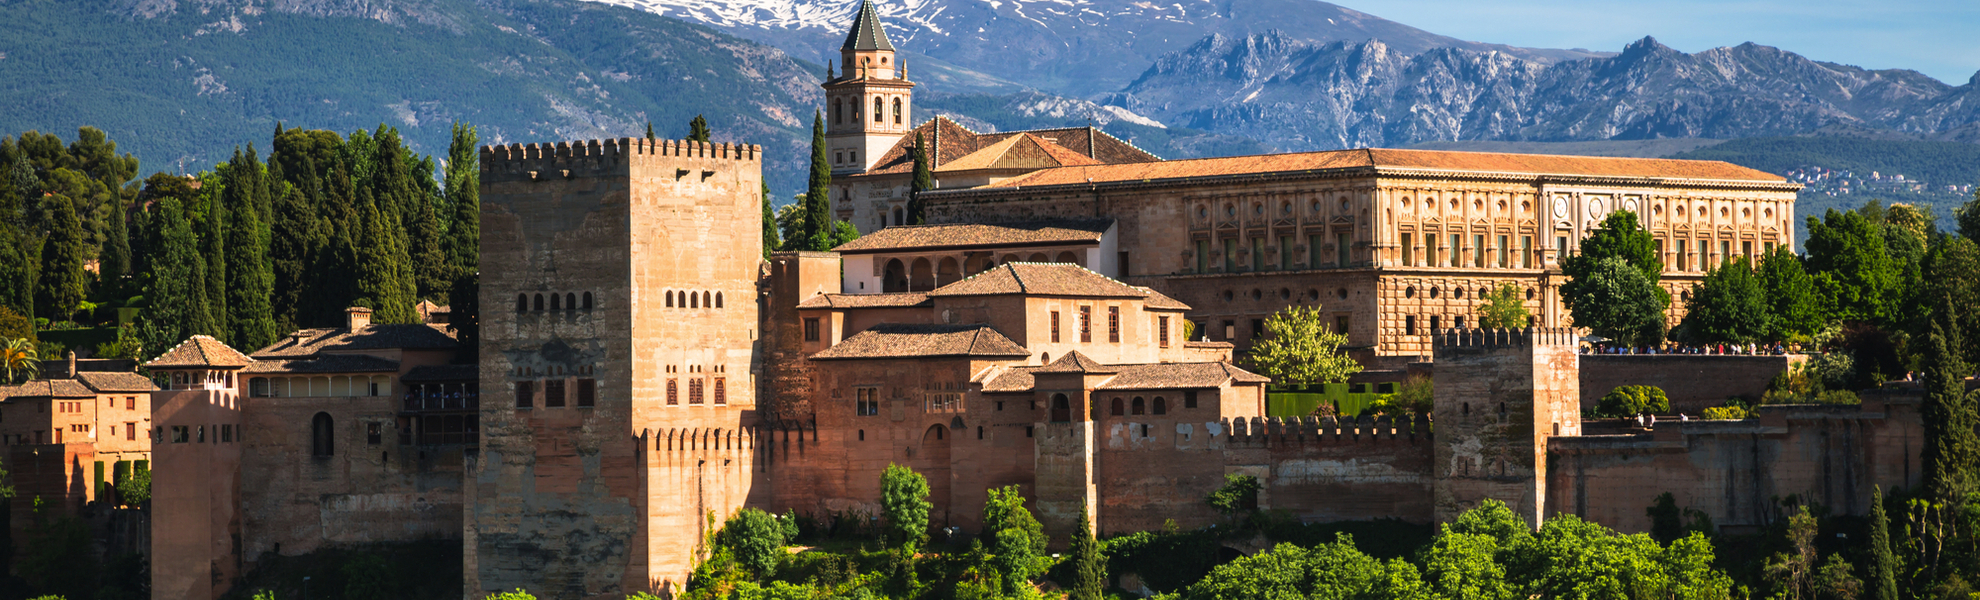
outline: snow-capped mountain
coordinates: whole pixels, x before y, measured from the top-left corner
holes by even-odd
[[[1413,54],[1444,46],[1498,52],[1544,63],[1595,55],[1584,51],[1542,50],[1469,42],[1431,33],[1340,6],[1312,0],[882,0],[876,3],[891,37],[915,67],[917,62],[955,91],[996,89],[1004,80],[1060,94],[1083,96],[1120,90],[1164,54],[1183,49],[1212,33],[1240,37],[1273,29],[1316,42],[1379,40],[1400,53]],[[633,7],[721,29],[732,34],[777,46],[797,57],[822,63],[831,60],[861,0],[592,0]]]

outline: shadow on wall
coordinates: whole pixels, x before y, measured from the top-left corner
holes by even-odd
[[[270,590],[278,598],[304,598],[303,580],[308,577],[309,596],[321,598],[346,597],[387,598],[457,598],[463,588],[462,545],[460,540],[436,539],[409,543],[375,544],[346,548],[326,549],[299,556],[283,556],[273,553],[264,554],[252,568],[222,599],[227,600],[250,600],[259,591]]]

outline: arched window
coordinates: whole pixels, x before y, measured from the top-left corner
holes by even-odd
[[[1052,399],[1051,418],[1052,422],[1066,422],[1070,421],[1070,412],[1069,401],[1066,395],[1062,394],[1055,394]]]
[[[1157,415],[1162,415],[1166,414],[1166,402],[1164,397],[1155,397],[1152,402],[1152,414]]]
[[[724,304],[723,294],[720,292],[716,292],[714,298],[715,302],[714,303],[714,308],[723,308]]]
[[[554,293],[550,295],[550,309],[554,311],[557,310],[561,310],[560,296]]]
[[[1110,415],[1115,416],[1120,416],[1124,415],[1124,406],[1121,398],[1116,397],[1111,400],[1110,407]]]
[[[528,311],[528,298],[526,294],[519,294],[516,305],[516,312],[521,313]]]
[[[844,112],[842,104],[839,99],[833,99],[833,123],[838,124],[843,123]]]
[[[689,308],[699,308],[699,300],[700,298],[698,294],[689,291],[687,294],[689,298]]]
[[[544,298],[542,294],[535,294],[533,301],[533,309],[536,311],[540,311],[544,310]]]
[[[885,111],[884,102],[882,98],[876,96],[874,100],[873,119],[875,123],[884,122],[884,115]]]
[[[1142,415],[1146,414],[1146,404],[1144,398],[1138,396],[1133,398],[1131,406],[1131,414],[1136,415]]]
[[[328,457],[334,455],[334,437],[335,433],[334,422],[331,416],[323,412],[319,412],[313,417],[311,426],[312,438],[312,455],[319,457]]]
[[[899,125],[903,123],[903,108],[902,101],[897,97],[893,102],[893,118],[894,124]]]
[[[702,306],[711,307],[713,306],[712,299],[712,293],[705,291],[702,294]]]
[[[575,294],[569,293],[565,293],[565,309],[570,310],[577,310],[576,298]]]
[[[587,291],[582,294],[582,308],[585,310],[591,310],[593,303],[593,298],[592,293]]]
[[[673,291],[670,290],[665,293],[665,307],[671,308],[675,306],[675,299]]]

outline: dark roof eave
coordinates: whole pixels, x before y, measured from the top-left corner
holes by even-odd
[[[1037,186],[994,186],[949,190],[931,190],[925,193],[929,199],[963,199],[1023,191],[1042,193],[1094,190],[1127,190],[1151,187],[1166,187],[1181,184],[1207,184],[1249,181],[1283,181],[1361,177],[1387,177],[1417,179],[1480,179],[1498,181],[1611,185],[1630,185],[1644,187],[1723,189],[1768,189],[1791,192],[1803,189],[1802,185],[1784,181],[1701,179],[1654,177],[1633,177],[1419,169],[1406,168],[1355,166],[1332,169],[1319,169],[1145,179],[1127,181],[1083,182]]]
[[[956,250],[1028,247],[1050,247],[1067,246],[1078,247],[1099,245],[1100,239],[1088,241],[1065,241],[1024,243],[1020,242],[1006,243],[945,245],[935,246],[916,246],[850,250],[838,252],[843,255],[870,254],[877,254],[893,252],[920,252],[932,250]]]

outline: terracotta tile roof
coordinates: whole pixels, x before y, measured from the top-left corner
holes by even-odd
[[[253,360],[214,338],[203,335],[195,335],[144,365],[149,368],[224,367],[243,367],[251,364]]]
[[[930,168],[941,171],[954,162],[998,143],[1023,134],[1030,134],[1046,144],[1095,161],[1099,164],[1119,164],[1156,162],[1162,159],[1098,129],[1083,127],[1025,130],[982,134],[970,130],[942,116],[937,116],[910,131],[874,163],[874,167],[862,175],[912,174],[913,164],[912,148],[917,134],[921,135],[933,149],[934,160]]]
[[[1028,171],[1059,167],[1104,164],[1099,161],[1042,139],[1031,133],[1019,133],[982,149],[942,165],[934,171],[942,173],[979,170],[1005,170]]]
[[[1062,263],[1028,263],[1019,262],[1005,264],[927,293],[931,297],[1023,294],[1029,295],[1086,297],[1143,298],[1147,295],[1142,289],[1119,282],[1074,264]]]
[[[885,308],[925,306],[932,305],[924,292],[905,292],[899,293],[865,294],[818,294],[799,303],[796,308],[803,309]]]
[[[251,373],[306,373],[310,374],[333,373],[362,373],[395,372],[399,369],[399,362],[361,354],[330,354],[307,358],[275,358],[258,360],[244,371]]]
[[[971,356],[1004,358],[1028,356],[1028,351],[988,325],[908,324],[882,324],[856,334],[823,351],[812,355],[813,360],[939,357],[944,356]]]
[[[478,381],[479,377],[478,365],[430,365],[413,368],[399,379],[403,382],[445,382]]]
[[[1227,382],[1238,383],[1270,383],[1269,378],[1247,371],[1225,362],[1204,363],[1162,363],[1117,366],[1120,374],[1103,385],[1101,389],[1151,389],[1206,388],[1220,387]]]
[[[1133,286],[1137,289],[1144,291],[1147,295],[1144,301],[1144,308],[1162,310],[1190,310],[1190,306],[1147,287]]]
[[[1570,175],[1612,177],[1679,178],[1787,183],[1783,177],[1720,161],[1570,156],[1392,149],[1345,150],[1180,160],[1150,163],[1053,168],[995,184],[989,187],[1020,187],[1153,180],[1358,168],[1413,169],[1502,173]]]
[[[154,391],[159,389],[151,379],[132,372],[100,372],[84,371],[77,374],[77,379],[92,390],[99,392],[145,392]]]
[[[974,223],[898,226],[880,229],[834,249],[843,254],[871,253],[890,250],[1059,244],[1097,244],[1113,224],[1113,220],[1064,220],[992,224]]]
[[[1042,368],[1037,369],[1034,373],[1093,373],[1100,374],[1118,372],[1080,353],[1075,350],[1070,352]]]
[[[86,398],[94,396],[94,392],[76,380],[68,379],[42,379],[28,381],[11,389],[9,398],[37,398],[41,397],[58,398]]]
[[[309,356],[328,351],[395,349],[453,349],[458,347],[458,342],[443,331],[446,326],[433,324],[372,324],[354,331],[344,328],[298,330],[296,334],[307,336],[300,340],[293,334],[253,353],[256,358]]]
[[[1098,389],[1132,390],[1155,389],[1199,389],[1220,387],[1227,383],[1269,383],[1269,379],[1223,362],[1201,363],[1168,363],[1117,365],[1106,367],[1119,374],[1099,386]],[[982,391],[986,393],[1016,393],[1033,391],[1035,387],[1035,373],[1044,372],[1051,367],[1015,367],[1000,373],[983,384]]]

